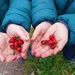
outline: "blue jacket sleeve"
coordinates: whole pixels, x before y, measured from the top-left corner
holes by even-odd
[[[67,44],[75,44],[75,14],[66,14],[64,15],[60,15],[58,18],[58,20],[62,20],[63,21],[67,24],[69,32],[69,38],[67,39],[69,39]]]
[[[3,32],[1,25],[0,27],[0,32]]]
[[[50,21],[54,22],[56,20],[57,16],[57,12],[55,7],[54,0],[32,0],[32,24],[34,28],[40,23],[44,21]]]
[[[30,30],[31,16],[31,4],[30,0],[9,0],[9,8],[5,16],[5,18],[4,18],[1,26],[3,31],[5,32],[7,30],[5,29],[9,23],[11,23],[15,24],[20,25],[26,29],[28,32]]]

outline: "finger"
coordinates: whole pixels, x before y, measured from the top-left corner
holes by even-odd
[[[37,48],[41,46],[41,42],[40,41],[37,45]]]
[[[41,42],[40,42],[42,38],[42,36],[38,36],[36,42],[35,41],[33,42],[37,44],[33,46],[36,47],[35,49],[39,47],[40,45],[41,47]]]
[[[28,31],[23,30],[19,30],[19,28],[16,33],[21,39],[26,41],[30,40],[29,35],[27,32]]]
[[[45,45],[41,45],[41,43],[40,41],[37,45],[37,47],[35,51],[36,52],[38,52],[40,49],[41,47],[42,49],[46,46]],[[40,39],[43,40],[44,40],[44,38]]]
[[[32,45],[31,50],[32,48],[31,52],[34,56],[35,52],[36,47],[37,48],[38,41],[36,39],[33,43],[32,41]]]
[[[65,41],[62,40],[58,42],[57,47],[52,51],[54,51],[53,54],[55,55],[62,50],[65,45]]]
[[[20,60],[18,59],[22,58],[20,52],[18,55],[17,53],[16,60]]]
[[[42,46],[40,47],[35,50],[35,55],[34,53],[35,57],[40,57],[40,53],[39,52],[43,47]]]
[[[43,36],[40,36],[38,39],[37,49],[39,46],[41,46],[41,41],[44,40]]]
[[[27,53],[26,51],[25,53],[21,53],[21,57],[24,59],[26,59]]]
[[[30,41],[28,42],[24,41],[24,44],[22,46],[22,52],[26,52],[24,51],[28,50],[29,45]]]
[[[30,39],[29,34],[23,27],[23,32],[25,32],[26,37]]]
[[[49,50],[45,52],[40,56],[43,58],[45,58],[51,56],[53,54],[53,50],[49,49]]]
[[[37,27],[34,32],[32,36],[31,41],[37,40],[36,39],[40,33],[40,28]]]
[[[0,53],[0,59],[3,63],[4,61],[5,63],[6,59],[4,55]]]
[[[45,48],[45,46],[41,46],[35,49],[35,53],[39,52],[40,50]]]
[[[45,52],[48,50],[49,50],[49,48],[51,47],[47,46],[41,49],[37,52],[36,52],[35,56],[38,57],[39,57]]]
[[[10,62],[15,61],[17,56],[15,55],[8,55],[10,56],[6,56],[6,62]]]

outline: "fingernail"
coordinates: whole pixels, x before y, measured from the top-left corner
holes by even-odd
[[[33,53],[36,54],[36,52]]]
[[[5,62],[5,59],[1,59],[2,62]]]

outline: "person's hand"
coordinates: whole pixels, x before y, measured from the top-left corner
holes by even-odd
[[[48,29],[51,25],[49,22],[43,22],[41,23],[36,27],[31,39],[32,43],[32,54],[34,55],[35,54],[35,50],[37,47],[37,45],[41,40],[44,35],[47,31]]]
[[[7,34],[11,37],[9,38],[16,36],[14,37],[18,37],[25,42],[24,43],[22,46],[22,51],[19,55],[18,53],[16,60],[20,58],[24,58],[25,59],[27,55],[27,51],[30,43],[29,33],[22,27],[18,25],[14,24],[10,24],[9,26],[8,24],[7,32],[6,30]]]
[[[0,60],[3,62],[10,62],[15,60],[16,59],[16,55],[13,55],[13,51],[10,47],[9,42],[8,42],[10,38],[6,33],[1,33],[0,31]]]
[[[35,51],[36,54],[35,55],[36,57],[40,57],[41,56],[43,58],[50,56],[54,54],[55,55],[62,50],[66,43],[67,43],[68,39],[68,30],[66,26],[61,23],[56,23],[50,27],[47,31],[42,38],[42,40],[49,40],[49,36],[52,34],[54,34],[57,41],[58,42],[56,48],[55,49],[51,49],[49,45],[41,45],[41,44],[40,40],[36,50]]]

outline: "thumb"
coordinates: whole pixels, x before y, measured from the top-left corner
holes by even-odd
[[[24,29],[20,29],[22,30],[17,30],[16,34],[23,40],[28,41],[30,40],[29,35],[29,33]]]
[[[40,31],[41,33],[40,28],[36,28],[32,36],[31,41],[37,40],[36,39],[40,33]]]
[[[53,54],[55,55],[62,50],[65,45],[65,42],[63,41],[59,41],[56,48],[54,50]]]

